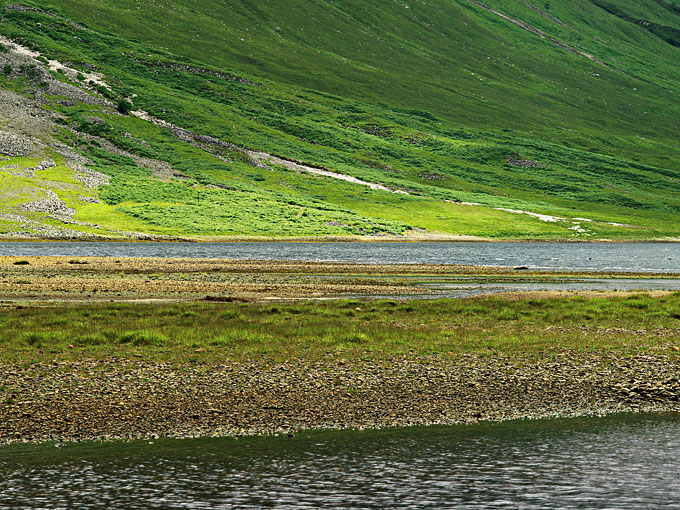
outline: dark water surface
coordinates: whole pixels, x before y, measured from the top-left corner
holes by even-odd
[[[128,509],[233,508],[350,508],[381,509],[394,508],[613,509],[680,508],[680,416],[672,414],[659,415],[622,415],[614,417],[534,421],[358,432],[310,432],[294,438],[276,437],[268,438],[137,441],[133,443],[85,444],[0,447],[0,509],[124,508]]]
[[[164,243],[109,242],[105,243],[69,242],[0,242],[0,255],[20,256],[43,255],[66,256],[104,256],[175,257],[277,260],[336,261],[381,264],[423,263],[442,264],[457,264],[483,266],[528,266],[534,268],[601,271],[680,272],[680,243],[486,243],[480,242],[452,243],[356,243],[352,242],[324,243],[292,242]]]

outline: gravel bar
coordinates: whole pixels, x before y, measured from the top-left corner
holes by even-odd
[[[0,363],[0,442],[111,440],[166,437],[235,436],[271,434],[291,434],[304,429],[380,428],[436,424],[469,423],[484,420],[530,419],[605,414],[620,412],[680,411],[680,362],[662,355],[629,357],[568,353],[548,359],[464,356],[454,361],[431,357],[401,356],[374,361],[350,360],[334,357],[315,362],[300,360],[277,363],[259,361],[208,365],[188,362],[181,365],[122,359],[69,361],[26,365]]]

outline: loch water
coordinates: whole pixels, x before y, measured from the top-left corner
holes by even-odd
[[[0,509],[90,509],[109,508],[142,509],[298,509],[321,508],[374,509],[458,508],[483,509],[631,509],[680,507],[680,420],[677,414],[642,414],[589,418],[579,418],[363,431],[316,431],[300,433],[295,437],[218,438],[75,444],[15,445],[0,447]]]
[[[223,243],[165,242],[0,242],[0,256],[57,256],[172,257],[265,260],[293,260],[382,264],[450,264],[512,267],[523,266],[538,269],[597,271],[680,272],[680,243],[575,243],[481,242],[340,242],[329,243],[309,242],[227,242]]]

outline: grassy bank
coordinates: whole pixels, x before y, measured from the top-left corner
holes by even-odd
[[[460,300],[367,301],[349,300],[279,303],[110,304],[5,307],[0,314],[0,342],[4,361],[21,362],[117,357],[184,363],[212,363],[229,360],[245,361],[254,359],[271,362],[332,357],[351,359],[386,359],[394,355],[435,356],[452,359],[465,355],[556,356],[573,351],[582,353],[605,352],[627,355],[644,353],[676,355],[680,346],[680,293],[639,293],[616,297],[501,297]]]
[[[33,257],[1,257],[0,262],[0,442],[287,433],[309,428],[384,427],[643,411],[675,411],[680,409],[680,292],[536,292],[463,299],[395,299],[341,298],[345,294],[376,295],[423,292],[422,282],[572,281],[589,276],[442,265],[371,266],[280,261]]]
[[[432,283],[473,285],[540,284],[559,286],[593,278],[594,274],[549,272],[447,265],[371,265],[293,261],[78,257],[0,257],[0,353],[5,361],[75,360],[86,357],[102,359],[112,356],[162,361],[211,363],[226,360],[265,360],[320,359],[330,355],[341,358],[378,359],[394,355],[441,356],[452,360],[465,354],[492,355],[551,356],[571,350],[582,352],[614,352],[625,355],[642,352],[674,354],[680,346],[680,292],[535,292],[463,299],[407,299],[437,292]],[[597,278],[672,278],[672,275],[609,275],[597,273]]]

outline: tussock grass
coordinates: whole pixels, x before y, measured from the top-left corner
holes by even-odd
[[[97,304],[82,306],[58,306],[3,309],[0,315],[0,356],[6,360],[74,359],[82,357],[139,356],[153,360],[185,361],[190,358],[202,361],[245,360],[263,356],[272,359],[320,358],[326,356],[386,358],[394,354],[434,355],[456,357],[465,354],[554,355],[570,351],[634,353],[658,351],[674,354],[680,346],[680,292],[659,297],[642,293],[626,297],[570,297],[510,300],[499,297],[464,300],[365,301],[349,300],[271,304]]]

